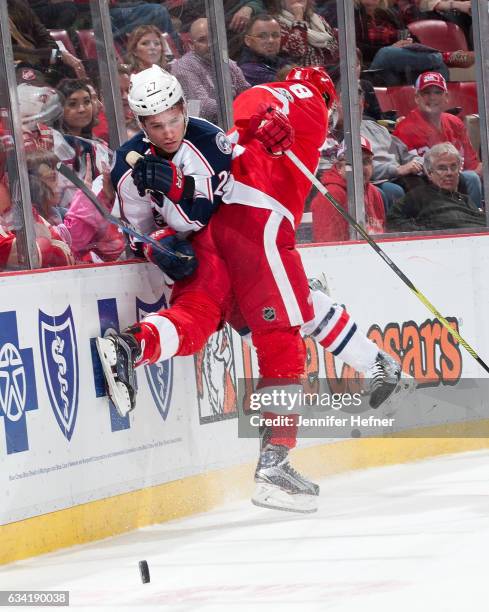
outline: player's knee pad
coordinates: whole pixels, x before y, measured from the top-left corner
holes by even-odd
[[[220,328],[223,317],[221,307],[206,294],[201,292],[192,292],[188,291],[179,295],[169,309],[159,313],[171,321],[177,330],[180,342],[176,355],[190,355],[196,353],[204,346],[210,335]]]
[[[303,375],[305,367],[306,352],[304,342],[301,336],[299,327],[294,327],[290,328],[283,328],[260,331],[252,334],[253,343],[257,352],[260,374],[264,378],[281,378],[298,379]]]

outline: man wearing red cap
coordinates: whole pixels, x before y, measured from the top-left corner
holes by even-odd
[[[373,151],[370,141],[362,136],[361,141],[364,187],[364,200],[367,232],[375,234],[385,232],[385,212],[382,195],[379,189],[370,183],[373,172]],[[337,211],[333,209],[322,194],[317,193],[311,204],[313,224],[313,238],[314,242],[335,241],[349,241],[349,226],[347,222]],[[345,174],[345,146],[344,141],[339,148],[336,162],[332,168],[323,173],[321,180],[331,194],[348,211],[347,188]]]
[[[448,92],[446,82],[442,75],[436,72],[425,72],[418,77],[415,86],[415,100],[418,107],[411,111],[398,125],[393,133],[405,143],[410,151],[422,156],[429,149],[436,144],[447,142],[451,142],[460,153],[463,165],[462,175],[465,183],[467,193],[475,204],[480,208],[482,197],[481,177],[482,165],[478,156],[471,144],[464,123],[457,117],[449,113],[444,112],[448,102]]]

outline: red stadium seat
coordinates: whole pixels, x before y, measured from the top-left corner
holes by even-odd
[[[478,112],[477,95],[477,87],[475,82],[451,82],[447,84],[449,97],[448,104],[448,108],[461,107],[462,111],[458,116],[463,119],[466,115],[477,114]]]
[[[408,85],[403,86],[387,87],[387,94],[390,100],[390,109],[385,110],[397,110],[397,117],[403,117],[416,107],[414,97],[415,93],[414,86]]]
[[[380,106],[380,107],[383,112],[391,110],[394,110],[388,93],[388,89],[385,87],[374,87],[374,91]]]
[[[414,99],[415,91],[413,86],[399,86],[397,87],[375,87],[374,89],[382,111],[396,110],[398,117],[406,116],[410,111],[417,107]],[[478,114],[477,91],[477,87],[475,82],[447,82],[448,92],[448,97],[447,108],[461,107],[463,109],[458,116],[462,119],[467,115]]]
[[[81,54],[83,59],[88,60],[96,60],[97,58],[95,35],[93,30],[77,30],[76,33],[78,40]]]
[[[62,43],[68,52],[76,56],[77,56],[73,43],[70,38],[66,30],[48,30],[51,37],[56,41]]]
[[[443,52],[447,51],[468,50],[468,44],[463,30],[456,24],[439,20],[420,20],[408,24],[408,28],[410,32],[420,43],[436,49]]]

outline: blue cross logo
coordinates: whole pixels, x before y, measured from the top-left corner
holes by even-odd
[[[4,416],[4,424],[6,439],[7,454],[22,452],[29,449],[26,418],[26,412],[38,409],[34,366],[32,349],[20,349],[18,336],[16,315],[13,311],[0,314],[0,416]]]

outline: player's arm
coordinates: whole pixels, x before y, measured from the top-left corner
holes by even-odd
[[[288,101],[274,96],[266,89],[257,87],[241,94],[236,100],[234,106],[235,117],[234,136],[234,141],[245,147],[253,139],[259,141],[263,146],[266,152],[274,156],[281,155],[292,146],[295,137],[294,130],[287,115],[288,107]]]

